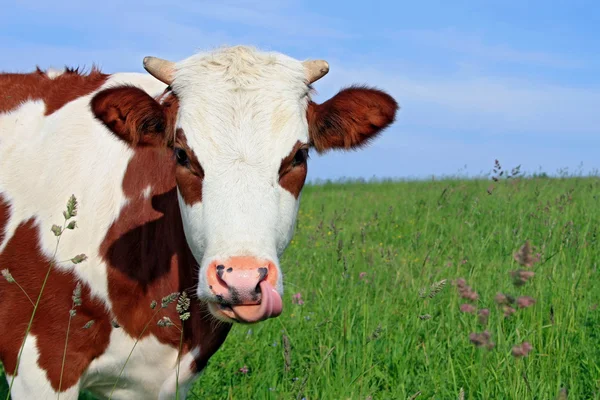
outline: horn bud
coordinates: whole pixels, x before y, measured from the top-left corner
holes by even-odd
[[[153,76],[157,79],[168,85],[169,85],[173,82],[174,76],[175,63],[173,62],[155,57],[147,56],[143,60],[144,69]]]
[[[308,61],[305,61],[302,63],[305,69],[306,76],[309,84],[310,84],[318,80],[324,76],[329,72],[329,64],[324,60],[312,60]]]

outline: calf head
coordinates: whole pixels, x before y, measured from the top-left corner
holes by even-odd
[[[331,150],[359,149],[394,121],[398,106],[394,99],[382,91],[365,87],[347,87],[322,104],[311,101],[311,84],[329,71],[326,61],[299,61],[278,53],[266,53],[243,47],[233,47],[193,56],[177,63],[152,57],[144,59],[145,70],[168,85],[167,94],[156,99],[135,87],[116,87],[102,91],[92,100],[92,109],[96,116],[119,137],[135,146],[163,146],[169,148],[177,165],[175,176],[185,236],[198,264],[197,297],[208,303],[210,311],[220,320],[251,323],[280,315],[282,309],[283,282],[279,259],[293,235],[301,191],[306,179],[308,154],[312,150],[322,153]]]

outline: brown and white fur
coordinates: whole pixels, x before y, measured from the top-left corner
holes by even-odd
[[[89,258],[81,264],[57,263],[52,269],[17,370],[17,357],[33,307],[17,285],[0,279],[0,357],[10,381],[14,376],[13,400],[56,398],[60,384],[61,399],[76,399],[79,391],[86,390],[107,397],[136,339],[141,336],[113,395],[115,399],[174,398],[180,330],[156,326],[158,320],[167,315],[180,328],[181,322],[173,305],[155,315],[149,304],[171,293],[186,290],[192,299],[191,316],[185,323],[179,378],[180,391],[187,389],[225,339],[233,322],[251,323],[280,315],[283,286],[279,259],[293,235],[300,196],[307,172],[307,152],[358,149],[392,123],[398,107],[393,98],[379,90],[363,87],[346,88],[321,105],[313,102],[304,63],[281,54],[237,46],[194,55],[175,64],[173,79],[169,86],[147,73],[105,74],[95,69],[88,73],[71,70],[0,75],[0,269],[6,268],[35,302],[57,243],[50,226],[62,223],[66,201],[73,193],[78,201],[77,230],[65,232],[53,261],[65,260],[84,252]],[[73,290],[78,281],[82,286],[82,301],[71,324],[62,383],[60,373]],[[90,319],[95,323],[88,329],[82,328]]]

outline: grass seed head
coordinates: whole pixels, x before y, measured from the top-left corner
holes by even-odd
[[[429,298],[434,298],[445,286],[448,280],[444,279],[439,281],[432,284],[430,289]]]
[[[86,260],[87,260],[87,256],[84,254],[79,254],[71,259],[71,261],[73,264],[77,264],[81,263]]]
[[[184,321],[188,319],[190,315],[190,312],[188,311],[190,304],[190,299],[188,296],[186,291],[183,291],[181,295],[179,297],[177,301],[176,311],[179,313],[180,317],[181,320]]]
[[[67,220],[77,215],[77,211],[78,203],[76,198],[73,194],[69,199],[67,203],[66,210],[63,214],[65,218],[65,220]]]
[[[378,339],[380,336],[383,329],[382,328],[380,323],[377,327],[368,338],[366,342],[370,342]]]
[[[58,237],[59,236],[62,234],[62,228],[59,226],[55,224],[54,224],[51,229],[51,230],[54,234],[54,235]]]
[[[282,336],[283,347],[284,353],[284,367],[286,372],[290,370],[291,368],[291,347],[289,339],[284,333]]]
[[[89,329],[95,322],[95,320],[91,320],[87,322],[83,327],[83,329]]]
[[[2,275],[8,283],[14,283],[15,281],[12,275],[8,269],[4,269],[1,271]]]
[[[72,299],[74,307],[79,306],[80,306],[82,302],[81,297],[81,293],[82,287],[80,282],[77,282],[77,284],[73,291]]]
[[[157,325],[160,327],[165,327],[174,326],[174,325],[170,318],[166,316],[163,316],[157,323]]]
[[[178,296],[179,296],[179,292],[174,292],[162,298],[161,305],[162,308],[167,308],[169,305],[170,304],[177,300]]]

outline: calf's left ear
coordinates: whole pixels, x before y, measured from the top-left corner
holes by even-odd
[[[99,120],[119,138],[133,146],[146,145],[161,145],[166,143],[167,137],[167,117],[162,106],[153,98],[140,88],[129,86],[120,86],[103,90],[94,96],[91,102],[91,108],[94,115]]]
[[[396,101],[388,94],[380,90],[366,87],[351,87],[342,90],[333,97],[322,104],[317,104],[311,101],[308,106],[307,115],[311,145],[320,153],[335,149],[357,149],[367,144],[392,123],[395,119],[396,113],[399,107]]]

